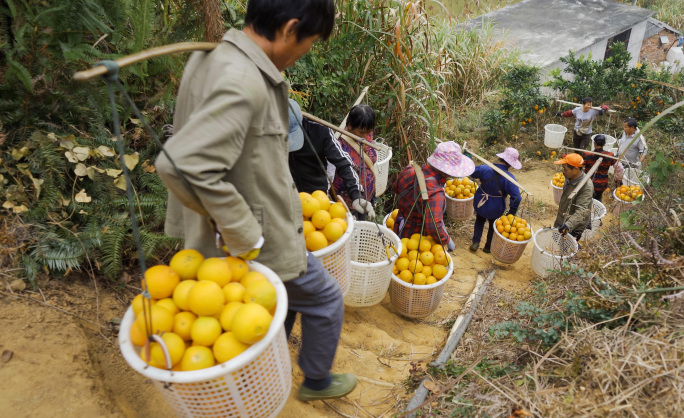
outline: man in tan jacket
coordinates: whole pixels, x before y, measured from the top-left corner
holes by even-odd
[[[586,175],[583,171],[584,160],[581,155],[574,153],[570,153],[554,163],[563,166],[563,173],[566,178],[564,185],[554,226],[563,234],[569,233],[579,241],[584,230],[590,225],[591,209],[593,198],[594,188],[591,180],[587,181],[575,196],[571,200],[569,196]]]
[[[224,244],[230,254],[263,263],[277,273],[286,284],[289,311],[285,327],[289,335],[297,313],[301,313],[302,341],[299,364],[306,378],[297,395],[304,401],[345,396],[355,388],[356,380],[353,375],[330,373],[343,322],[344,307],[341,289],[313,255],[306,251],[303,233],[301,203],[288,166],[288,85],[280,73],[307,52],[318,38],[328,38],[334,25],[334,0],[304,0],[293,2],[282,0],[249,0],[243,31],[229,30],[214,51],[193,53],[186,67],[180,88],[174,122],[174,135],[165,146],[168,157],[163,152],[156,161],[157,171],[169,190],[166,230],[169,235],[185,239],[185,247],[199,250],[205,257],[225,256],[220,244]]]

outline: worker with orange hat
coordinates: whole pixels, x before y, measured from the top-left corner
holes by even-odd
[[[591,208],[594,191],[593,183],[590,181],[585,182],[581,189],[570,199],[570,195],[579,183],[583,180],[586,175],[583,171],[584,160],[581,155],[575,153],[571,153],[566,155],[560,160],[553,163],[563,166],[563,174],[566,179],[563,187],[563,191],[560,199],[558,212],[554,225],[562,234],[569,233],[578,240],[581,236],[583,232],[590,224]]]

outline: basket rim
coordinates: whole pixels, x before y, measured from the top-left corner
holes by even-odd
[[[533,234],[532,238],[534,246],[540,253],[556,258],[566,258],[573,257],[579,250],[579,245],[576,239],[570,234],[566,234],[566,238],[568,235],[574,243],[574,250],[571,254],[567,255],[554,255],[542,250],[536,240],[537,235],[548,230],[552,231],[556,228],[549,227],[545,227],[538,230]]]
[[[277,299],[276,310],[267,334],[260,340],[252,345],[242,353],[230,360],[205,369],[190,371],[173,371],[155,368],[146,364],[137,353],[134,345],[130,340],[130,329],[134,322],[134,316],[132,307],[128,308],[122,320],[118,337],[119,346],[122,354],[127,363],[136,371],[146,377],[156,381],[176,383],[192,383],[215,378],[240,369],[255,360],[276,338],[283,329],[283,325],[288,311],[288,303],[287,292],[283,282],[278,275],[265,265],[252,261],[248,261],[250,269],[264,274],[276,289]]]
[[[565,126],[557,124],[546,124],[544,127],[546,131],[548,131],[554,133],[566,133],[568,129]],[[552,129],[557,128],[555,127],[561,128],[564,130],[559,130],[557,131]]]
[[[451,261],[447,269],[447,274],[443,278],[436,282],[432,284],[427,285],[418,285],[411,283],[407,283],[400,279],[392,272],[392,281],[396,282],[402,286],[413,289],[427,290],[435,288],[440,286],[444,286],[453,273],[453,266],[454,264],[452,255],[450,255]]]
[[[474,194],[473,196],[466,199],[461,199],[453,198],[447,195],[445,191],[445,197],[449,200],[451,200],[457,202],[463,202],[472,201],[474,198]]]
[[[507,238],[503,237],[501,233],[500,234],[496,228],[494,228],[494,233],[498,235],[501,239],[510,243],[517,244],[525,244],[529,242],[529,241],[533,239],[535,232],[534,230],[528,222],[528,225],[530,225],[530,231],[532,235],[532,237],[524,241],[514,241]]]
[[[380,262],[368,263],[358,262],[351,259],[351,264],[355,266],[368,268],[381,267],[385,266],[389,264],[393,264],[398,257],[402,250],[402,243],[398,236],[392,231],[387,228],[383,225],[377,224],[373,222],[363,221],[357,221],[355,224],[355,228],[359,226],[373,228],[369,225],[376,225],[379,227],[383,234],[389,235],[389,240],[394,240],[396,245],[397,253],[392,256],[389,260],[385,260]]]
[[[387,163],[392,158],[393,154],[392,148],[382,144],[384,146],[388,149],[386,150],[388,153],[387,157],[375,163],[376,167],[378,165]]]
[[[562,190],[563,188],[564,187],[559,187],[554,185],[553,183],[553,179],[552,181],[551,179],[550,184],[554,189],[557,189]]]
[[[351,236],[356,222],[350,211],[347,211],[346,217],[347,225],[347,229],[340,239],[339,239],[332,244],[321,249],[310,253],[318,258],[326,256],[336,251],[343,246],[344,246]]]

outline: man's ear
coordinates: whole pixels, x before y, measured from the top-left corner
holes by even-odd
[[[298,33],[298,25],[300,21],[299,19],[290,19],[278,29],[279,33],[281,31],[282,36],[287,40],[288,38],[292,36],[296,37]]]

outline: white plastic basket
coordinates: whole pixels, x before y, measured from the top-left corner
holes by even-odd
[[[602,218],[607,214],[607,209],[603,203],[598,200],[593,199],[592,205],[591,218],[591,229],[585,229],[582,234],[581,239],[587,241],[593,238],[597,232],[602,223]]]
[[[411,318],[423,318],[431,314],[437,309],[442,298],[445,286],[453,271],[453,259],[448,266],[446,276],[435,283],[428,285],[417,285],[405,282],[398,278],[396,275],[392,274],[389,291],[392,305],[400,315]]]
[[[616,138],[610,135],[604,134],[605,138],[606,138],[606,142],[603,147],[604,150],[608,150],[614,147],[617,141]],[[591,148],[592,152],[595,149],[594,144],[594,138],[599,134],[595,134],[591,136]]]
[[[398,236],[387,228],[371,222],[356,221],[351,242],[351,283],[349,291],[345,297],[345,305],[352,307],[363,307],[375,305],[383,300],[390,284],[394,263],[402,249],[402,243]],[[391,244],[397,251],[388,250],[391,258],[387,258],[386,246]],[[383,236],[385,241],[383,245]]]
[[[619,216],[622,212],[633,209],[633,205],[634,205],[642,201],[645,196],[646,195],[642,195],[642,199],[637,201],[633,201],[627,202],[617,197],[616,193],[617,189],[613,191],[613,195],[614,201],[612,209],[614,216]]]
[[[288,308],[287,292],[281,279],[271,269],[255,262],[249,262],[250,269],[264,274],[277,290],[277,304],[275,314],[268,332],[264,338],[252,345],[241,354],[227,362],[202,370],[181,372],[164,370],[149,366],[140,358],[140,347],[135,346],[130,340],[130,329],[134,324],[135,317],[131,307],[126,311],[121,324],[118,340],[123,357],[133,369],[151,380],[175,412],[180,417],[276,417],[287,402],[291,391],[292,373],[289,351],[284,328],[284,323]]]
[[[548,124],[544,126],[545,130],[544,145],[550,148],[560,148],[563,144],[565,133],[567,132],[567,128],[564,126],[556,124]]]
[[[572,258],[577,252],[579,248],[577,241],[569,234],[562,235],[556,228],[542,228],[534,233],[532,238],[534,245],[531,260],[532,268],[535,273],[543,278],[547,277],[551,273],[547,270],[562,270],[562,264]]]
[[[386,227],[387,227],[386,221],[390,218],[391,214],[391,212],[389,213],[383,218],[383,222],[382,225]]]
[[[456,220],[467,220],[472,217],[474,212],[474,208],[473,204],[474,196],[466,199],[456,199],[449,196],[445,193],[446,199],[446,213],[449,218]]]
[[[351,266],[351,248],[350,238],[353,233],[355,220],[348,210],[346,218],[347,229],[340,239],[324,248],[311,253],[323,264],[323,266],[339,284],[342,290],[343,296],[346,295],[350,288]]]
[[[503,263],[512,264],[519,260],[523,253],[527,245],[531,240],[532,238],[522,241],[515,241],[505,238],[495,227],[494,234],[491,245],[491,255],[497,260]],[[534,236],[534,230],[530,227],[531,232]]]
[[[561,198],[563,190],[563,188],[561,187],[555,186],[551,180],[550,184],[552,188],[553,193],[553,197],[556,204],[559,205]]]
[[[643,187],[651,182],[648,174],[639,169],[633,168],[625,168],[622,180],[622,184],[627,186],[631,186],[633,185]]]
[[[392,148],[381,143],[374,143],[381,147],[377,150],[377,157],[375,167],[375,172],[376,176],[375,183],[375,195],[378,196],[382,195],[387,189],[389,170],[389,166],[392,156]]]

